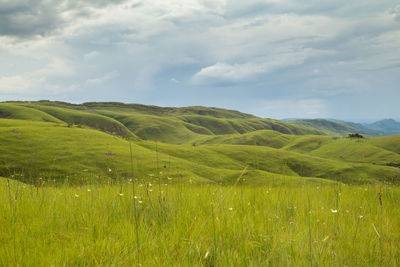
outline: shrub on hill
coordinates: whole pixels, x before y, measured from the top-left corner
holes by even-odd
[[[354,134],[348,134],[348,137],[351,138],[363,138],[363,135],[356,133],[352,133]]]

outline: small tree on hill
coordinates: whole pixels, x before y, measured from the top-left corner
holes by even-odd
[[[354,134],[348,134],[348,137],[351,138],[363,138],[363,136],[362,135],[357,133],[352,133]]]

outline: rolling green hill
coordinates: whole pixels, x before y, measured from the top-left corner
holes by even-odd
[[[37,183],[39,179],[54,179],[59,182],[67,180],[72,183],[99,182],[106,178],[117,179],[126,179],[130,176],[130,152],[129,141],[115,136],[91,129],[81,128],[52,123],[32,122],[21,120],[0,119],[0,176],[12,178],[32,183]],[[208,149],[204,157],[216,164],[204,164],[192,160],[194,147],[171,145],[177,151],[184,151],[179,155],[163,153],[161,144],[143,141],[136,141],[132,144],[135,174],[137,178],[156,182],[160,176],[162,180],[172,177],[175,181],[214,182],[228,183],[237,178],[246,166],[244,162],[237,162],[233,159],[226,158],[220,161],[222,155]],[[300,182],[299,177],[292,176],[255,169],[246,171],[245,176],[253,183],[263,183],[270,180],[295,181]]]
[[[393,154],[382,155],[382,165],[365,164],[346,162],[341,159],[333,160],[331,155],[321,157],[303,154],[285,149],[278,149],[266,146],[251,146],[219,144],[194,146],[190,145],[177,145],[136,140],[131,143],[133,148],[135,176],[141,179],[157,181],[159,177],[164,180],[170,177],[176,181],[213,182],[232,183],[247,165],[244,180],[252,184],[259,184],[275,181],[282,183],[291,182],[299,182],[303,179],[313,179],[322,178],[354,183],[377,181],[396,182],[400,177],[400,168],[384,166],[384,160],[398,160]],[[106,179],[127,179],[130,175],[130,165],[129,142],[125,139],[88,128],[70,127],[64,124],[27,121],[21,120],[0,119],[0,176],[9,177],[33,183],[37,182],[39,178],[77,183],[102,181]],[[296,138],[305,138],[300,136]]]
[[[235,134],[206,137],[198,142],[196,144],[222,144],[243,145],[247,145],[266,146],[276,148],[280,148],[288,144],[298,138],[296,135],[283,134],[279,132],[271,130],[259,130],[243,134]]]
[[[151,140],[169,143],[174,143],[178,144],[185,143],[197,138],[198,136],[194,125],[191,130],[186,126],[184,122],[166,117],[152,115],[133,113],[127,113],[115,112],[104,110],[96,110],[101,114],[111,117],[121,122],[129,129],[143,140]],[[213,134],[206,129],[200,129],[200,126],[198,132],[203,130],[204,134]]]
[[[388,136],[376,138],[373,138],[369,139],[369,142],[374,145],[378,147],[380,147],[387,150],[392,151],[398,154],[400,154],[400,135],[395,135],[397,136]]]
[[[318,130],[328,135],[335,136],[346,136],[351,133],[358,133],[366,135],[375,136],[381,134],[381,132],[364,126],[360,124],[356,123],[341,121],[334,121],[323,119],[304,119],[302,120],[298,120],[290,121],[286,122],[293,125],[303,126],[313,128]]]
[[[400,181],[400,136],[393,136],[357,139],[320,135],[321,131],[269,119],[264,119],[234,111],[212,108],[197,107],[179,108],[165,108],[133,104],[111,103],[87,103],[79,105],[60,102],[39,101],[30,103],[24,102],[0,103],[0,153],[0,176],[36,183],[40,178],[73,183],[102,182],[109,180],[127,179],[131,176],[130,145],[133,149],[134,170],[136,178],[155,182],[171,178],[176,181],[232,183],[245,170],[244,181],[251,184],[300,182],[309,179],[316,181],[332,180],[347,183],[362,183],[382,181],[393,183]],[[334,131],[327,125],[324,131]]]
[[[12,102],[3,104],[15,108],[29,108],[45,114],[46,113],[55,119],[71,124],[83,125],[109,133],[124,137],[131,137],[136,135],[142,139],[177,144],[194,143],[208,135],[239,134],[247,133],[259,130],[272,130],[287,134],[303,135],[308,134],[323,134],[321,131],[306,127],[288,124],[277,120],[260,118],[236,111],[216,108],[196,107],[188,107],[180,108],[149,106],[137,104],[127,104],[111,102],[73,104],[62,102],[39,101],[35,102]],[[24,117],[14,117],[16,118],[24,119]],[[29,115],[25,118],[30,120]]]
[[[62,121],[46,113],[36,109],[23,106],[6,103],[0,103],[0,118],[15,119],[27,120],[36,121],[53,122],[58,123],[62,123]]]
[[[30,105],[29,107],[42,111],[49,114],[54,117],[69,124],[83,125],[109,133],[120,136],[125,137],[133,137],[132,133],[121,123],[111,118],[97,114],[90,113],[77,110],[56,107],[36,105]]]

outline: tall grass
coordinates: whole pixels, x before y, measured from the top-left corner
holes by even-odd
[[[138,217],[136,200],[137,198],[135,190],[135,182],[133,160],[132,146],[130,142],[129,144],[130,151],[131,171],[131,177],[133,177],[129,180],[132,182],[132,197],[134,208],[135,229],[136,237],[136,246],[137,262],[138,267],[140,264],[140,246],[138,226]],[[120,194],[122,194],[122,189],[121,192]]]
[[[86,265],[131,266],[139,263],[143,266],[185,265],[190,266],[283,266],[306,266],[310,265],[329,266],[400,266],[400,260],[400,188],[396,186],[385,186],[381,187],[384,209],[377,199],[377,185],[350,186],[342,184],[339,195],[335,185],[306,183],[299,186],[252,186],[238,185],[226,186],[206,184],[202,185],[186,184],[161,184],[161,190],[169,192],[164,197],[162,206],[156,204],[159,196],[158,187],[138,182],[135,187],[129,179],[121,184],[111,185],[61,186],[57,187],[43,186],[38,188],[10,180],[0,179],[0,266],[53,266],[81,266]],[[376,235],[373,225],[379,226],[381,239]],[[136,202],[137,218],[131,215]],[[137,196],[134,202],[130,196]],[[160,213],[165,216],[160,220]]]

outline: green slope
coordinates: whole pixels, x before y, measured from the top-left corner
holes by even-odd
[[[97,114],[95,114],[77,110],[49,106],[45,106],[34,104],[28,106],[30,107],[46,113],[60,120],[70,124],[83,125],[106,132],[112,134],[124,137],[134,137],[134,135],[121,123],[111,118]]]
[[[400,155],[391,151],[375,146],[368,141],[360,140],[340,139],[335,141],[328,144],[322,146],[317,149],[313,151],[309,154],[321,157],[334,159],[341,160],[349,162],[362,162],[383,165],[387,164],[391,162],[400,162]]]
[[[81,104],[83,107],[96,110],[100,109],[104,109],[116,111],[131,112],[143,114],[160,116],[175,117],[183,115],[194,115],[209,116],[217,118],[237,119],[241,119],[256,118],[255,116],[237,111],[218,108],[212,107],[208,107],[196,106],[176,108],[172,107],[162,107],[149,105],[135,104],[128,104],[113,102],[90,102]]]
[[[359,139],[345,138],[339,138],[324,136],[298,136],[296,139],[284,147],[285,150],[292,151],[315,156],[347,162],[366,163],[388,166],[393,163],[396,165],[400,165],[400,136],[391,136]]]
[[[400,179],[400,169],[391,167],[368,164],[347,163],[345,162],[292,152],[280,149],[276,149],[268,147],[233,145],[208,145],[192,147],[186,146],[179,146],[168,144],[158,144],[158,151],[176,157],[184,158],[189,161],[210,167],[218,167],[226,169],[235,169],[239,170],[248,165],[252,169],[290,176],[317,177],[352,183],[356,183],[365,182],[373,180],[382,181],[396,181]],[[141,145],[150,149],[154,145],[147,143],[142,143]]]
[[[320,131],[302,126],[288,124],[275,120],[258,118],[254,116],[236,111],[216,108],[198,107],[192,107],[176,108],[106,102],[98,103],[94,102],[81,104],[73,104],[62,102],[40,101],[36,102],[13,102],[13,104],[37,109],[68,123],[84,125],[110,133],[114,133],[120,136],[128,137],[133,133],[143,139],[175,144],[194,143],[208,135],[237,134],[242,134],[260,130],[273,130],[281,133],[298,135],[311,134],[324,134]]]
[[[232,134],[237,133],[241,134],[250,132],[258,130],[272,130],[283,133],[288,134],[297,134],[301,135],[306,134],[323,134],[320,131],[306,127],[287,124],[276,120],[268,119],[255,118],[241,119],[222,119],[208,116],[190,115],[178,117],[188,123],[194,124],[208,129],[213,133],[217,135],[226,134]]]
[[[289,124],[308,127],[316,129],[328,135],[335,136],[346,136],[351,133],[357,133],[374,136],[380,134],[380,132],[366,127],[360,124],[350,122],[340,121],[334,121],[323,119],[310,119],[306,120],[297,120],[286,122]]]
[[[263,119],[236,111],[213,108],[200,107],[168,108],[132,104],[110,103],[83,103],[84,106],[101,114],[115,118],[127,126],[133,132],[139,135],[144,139],[149,140],[161,141],[169,143],[186,143],[195,141],[202,137],[198,135],[219,135],[223,134],[246,133],[258,130],[268,129],[283,133],[300,135],[307,134],[324,134],[317,130],[305,127],[287,124],[271,119]],[[158,135],[153,133],[158,131],[153,129],[143,130],[149,127],[153,128],[158,124],[163,128]],[[178,129],[183,136],[177,138],[178,133]],[[141,134],[137,133],[140,131],[144,132]],[[188,130],[196,134],[189,133]],[[173,131],[172,127],[177,129]],[[131,119],[126,118],[131,116]]]
[[[274,180],[298,182],[310,177],[328,179],[351,183],[362,183],[372,181],[398,182],[400,175],[400,146],[400,136],[366,138],[359,140],[321,135],[321,131],[305,127],[269,119],[263,119],[235,111],[202,107],[168,108],[133,104],[111,103],[86,103],[78,105],[61,102],[40,101],[31,103],[24,102],[0,103],[0,115],[8,119],[0,119],[0,176],[25,174],[17,179],[35,181],[41,177],[63,180],[67,179],[82,182],[88,179],[92,182],[105,178],[119,179],[130,176],[130,166],[129,143],[125,138],[134,141],[133,148],[135,156],[135,173],[141,179],[154,180],[161,170],[164,180],[168,176],[178,180],[191,180],[197,182],[219,182],[228,183],[234,181],[246,166],[245,178],[250,184],[263,183]],[[338,127],[331,129],[323,121],[324,131],[339,131]]]
[[[299,137],[295,135],[291,135],[283,134],[279,132],[271,130],[259,130],[243,134],[239,134],[223,135],[208,137],[204,138],[195,144],[222,144],[243,145],[247,145],[266,146],[276,148],[280,148],[290,143]]]
[[[0,103],[0,118],[13,119],[29,120],[36,121],[53,122],[58,123],[62,123],[62,121],[42,111],[31,108],[9,103]]]
[[[301,153],[307,153],[316,149],[327,143],[329,143],[336,139],[330,136],[320,136],[308,135],[306,136],[301,136],[297,138],[290,143],[285,146],[284,149]]]
[[[211,116],[219,118],[256,118],[255,116],[237,111],[219,108],[211,107],[194,106],[177,108],[173,107],[162,107],[150,105],[136,104],[129,104],[117,102],[88,102],[81,104],[74,104],[58,101],[41,100],[36,102],[10,101],[12,103],[26,104],[29,103],[36,103],[42,105],[72,109],[83,110],[101,110],[120,111],[124,113],[129,112],[160,116],[170,116],[174,117],[182,115],[200,115]]]
[[[105,110],[97,110],[97,112],[104,115],[115,119],[125,125],[128,129],[139,137],[144,140],[151,140],[169,143],[179,144],[186,143],[198,138],[199,136],[198,132],[202,132],[205,134],[213,134],[207,130],[194,125],[195,126],[188,128],[184,122],[166,117],[133,113],[114,112]]]
[[[95,130],[73,127],[69,127],[65,125],[18,120],[0,119],[0,176],[7,177],[32,183],[46,180],[49,184],[53,179],[59,182],[67,180],[72,183],[103,182],[109,179],[117,180],[130,178],[130,148],[127,140]],[[159,176],[163,181],[170,177],[177,182],[187,181],[200,182],[211,182],[232,183],[242,172],[246,164],[238,163],[234,166],[227,163],[235,161],[228,159],[223,160],[226,164],[209,165],[190,160],[190,153],[177,156],[165,154],[160,150],[156,154],[155,143],[145,142],[149,148],[145,147],[142,142],[132,144],[134,164],[135,177],[156,183]],[[301,182],[303,178],[278,174],[265,171],[252,169],[245,172],[245,176],[252,183],[264,183],[268,181],[295,182]],[[192,146],[173,146],[177,148],[192,148]]]
[[[389,136],[374,138],[372,138],[368,140],[369,142],[370,143],[378,147],[400,154],[400,135],[396,135],[398,136]]]
[[[262,183],[273,180],[288,181],[300,181],[301,177],[316,177],[337,180],[344,182],[367,182],[371,180],[396,182],[400,177],[400,168],[389,167],[369,164],[348,163],[338,160],[334,160],[278,149],[262,146],[220,145],[205,145],[199,146],[166,144],[143,141],[136,141],[133,145],[134,159],[136,176],[142,179],[153,180],[161,170],[163,179],[169,176],[177,180],[209,181],[230,183],[248,166],[245,178],[248,183]],[[129,142],[124,139],[94,130],[75,127],[70,127],[60,124],[0,119],[0,175],[8,177],[19,174],[25,174],[17,179],[34,182],[41,177],[62,180],[68,179],[75,182],[93,181],[101,180],[105,177],[116,179],[129,177],[130,163]]]

